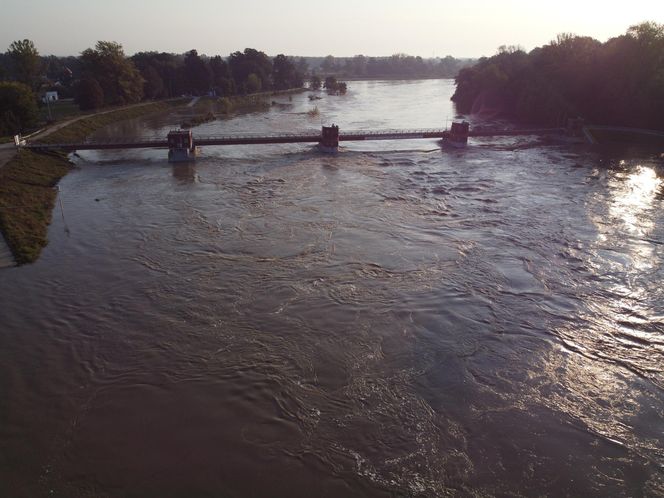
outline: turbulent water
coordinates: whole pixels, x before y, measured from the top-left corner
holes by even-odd
[[[85,152],[77,160],[78,168],[62,180],[47,247],[37,264],[0,271],[0,496],[188,497],[433,496],[664,496],[664,165],[651,152],[541,143],[534,137],[471,141],[467,150],[443,150],[436,141],[392,141],[346,144],[337,156],[322,155],[309,145],[206,147],[194,165],[168,165],[165,151]],[[269,111],[212,122],[195,129],[198,135],[309,130],[334,121],[343,129],[442,127],[453,115],[450,80],[408,82],[351,82],[349,95],[310,102],[305,94],[279,98]],[[164,136],[182,117],[136,121],[103,131],[101,135]],[[320,116],[306,114],[316,104]]]

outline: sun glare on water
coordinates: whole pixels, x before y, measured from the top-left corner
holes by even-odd
[[[662,185],[662,180],[658,177],[654,168],[638,165],[634,170],[627,173],[622,173],[617,177],[623,182],[617,190],[611,209],[611,213],[622,220],[626,229],[633,233],[644,235],[650,232],[653,227],[653,223],[650,217],[645,215],[652,208],[657,195]]]

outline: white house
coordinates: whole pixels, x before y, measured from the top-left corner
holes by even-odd
[[[42,98],[42,102],[46,103],[49,102],[53,102],[58,101],[58,92],[56,91],[47,91]]]

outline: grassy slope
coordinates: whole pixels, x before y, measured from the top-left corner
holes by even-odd
[[[0,228],[18,264],[30,263],[36,260],[47,241],[46,235],[56,197],[55,185],[70,169],[70,163],[63,154],[40,154],[24,150],[0,170]]]
[[[116,122],[130,119],[149,114],[165,111],[169,109],[187,103],[186,99],[178,99],[176,100],[155,102],[95,115],[78,120],[56,131],[41,139],[34,140],[40,143],[67,143],[83,141],[90,134],[105,126]]]

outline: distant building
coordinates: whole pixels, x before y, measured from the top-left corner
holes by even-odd
[[[47,91],[42,97],[42,101],[43,103],[52,102],[58,101],[59,97],[58,96],[58,92],[56,91]]]

